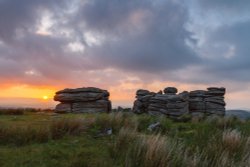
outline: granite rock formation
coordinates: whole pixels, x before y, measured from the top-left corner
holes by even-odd
[[[175,117],[173,118],[179,117],[185,114],[190,113],[193,115],[200,114],[204,114],[208,115],[212,114],[221,115],[221,116],[225,114],[225,106],[226,104],[224,100],[225,88],[219,88],[213,87],[209,88],[205,91],[206,90],[197,90],[189,92],[185,91],[181,93],[177,94],[178,90],[173,87],[168,87],[164,89],[164,95],[161,90],[157,93],[151,92],[147,90],[143,90],[141,89],[136,92],[136,99],[133,108],[133,112],[139,114],[144,113],[148,113],[152,115],[165,115],[169,117]]]
[[[157,92],[159,93],[150,92],[146,90],[138,90],[136,94],[136,100],[134,103],[133,111],[136,113],[148,113],[154,115],[166,115],[170,117],[178,117],[186,113],[188,113],[188,102],[189,96],[188,92],[183,92],[179,94],[176,94],[178,90],[177,89],[172,87],[169,87],[164,89],[164,94],[162,94],[162,91]]]
[[[134,103],[133,111],[136,113],[141,114],[139,113],[144,113],[148,112],[148,108],[150,103],[150,99],[156,95],[156,93],[152,92],[151,92],[147,90],[146,90],[141,89],[136,92],[136,96],[137,100]]]
[[[208,115],[212,114],[221,115],[221,116],[225,115],[225,106],[226,104],[224,100],[225,90],[226,92],[225,88],[221,88],[209,87],[211,88],[207,88],[207,90],[200,90],[192,91],[188,94],[190,95],[189,106],[190,113],[192,113],[192,115],[196,115],[198,113],[206,114]]]
[[[108,91],[97,88],[91,87],[86,87],[86,88],[66,89],[56,92],[56,94],[54,98],[55,101],[59,101],[60,103],[56,106],[55,111],[60,113],[71,113],[69,112],[76,113],[89,113],[106,112],[110,112],[111,110],[111,102],[109,99],[109,93]]]

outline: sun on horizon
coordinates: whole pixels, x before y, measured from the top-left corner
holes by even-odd
[[[48,96],[45,95],[41,98],[44,100],[48,100]]]

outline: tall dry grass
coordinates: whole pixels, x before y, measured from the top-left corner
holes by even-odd
[[[222,143],[225,149],[230,150],[228,151],[232,151],[236,150],[242,145],[243,141],[241,133],[238,130],[234,129],[235,130],[228,129],[230,130],[225,130],[222,135]]]
[[[85,119],[67,119],[63,118],[65,119],[54,120],[56,121],[51,122],[49,127],[52,138],[53,139],[59,139],[66,135],[78,135],[85,131],[87,128],[93,122],[85,121],[83,120]]]
[[[130,145],[127,150],[125,165],[127,167],[166,167],[179,166],[183,166],[187,165],[188,159],[189,161],[188,151],[184,149],[183,145],[182,144],[172,140],[165,136],[159,135],[141,135],[137,136],[137,137],[133,144]]]
[[[36,128],[29,126],[22,127],[12,126],[4,127],[6,126],[1,126],[0,129],[0,144],[4,144],[19,145],[17,146],[27,144],[33,142],[40,142],[38,143],[46,142],[49,140],[50,132],[48,128],[40,127],[36,127]]]
[[[52,139],[59,139],[67,135],[79,135],[84,132],[85,132],[88,127],[92,123],[81,119],[58,119],[60,120],[55,120],[47,124],[48,125],[38,126],[26,125],[22,126],[10,125],[0,124],[0,144],[4,144],[23,145],[33,143],[39,143],[46,142]]]
[[[250,138],[243,135],[237,130],[226,130],[220,135],[211,136],[212,140],[208,143],[208,147],[201,148],[197,148],[195,151],[191,149],[181,141],[175,138],[173,138],[159,134],[155,134],[147,135],[131,129],[126,128],[122,128],[118,134],[113,150],[112,154],[117,156],[117,155],[121,155],[125,158],[123,160],[126,167],[170,167],[174,166],[187,167],[212,167],[246,167],[250,166]],[[122,158],[118,156],[120,159]]]

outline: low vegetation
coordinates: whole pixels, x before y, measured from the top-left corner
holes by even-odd
[[[14,166],[27,167],[37,166],[46,167],[54,166],[71,167],[95,167],[104,166],[109,167],[113,166],[118,167],[198,167],[245,167],[250,166],[250,121],[242,121],[235,118],[223,118],[215,117],[192,119],[184,118],[185,122],[171,120],[164,117],[155,117],[147,115],[136,115],[126,112],[120,112],[108,114],[70,114],[60,115],[48,113],[37,113],[24,111],[22,115],[0,115],[0,166],[5,167],[10,167]],[[161,125],[153,130],[148,130],[148,126],[158,121]]]
[[[53,110],[49,109],[44,109],[28,108],[0,108],[0,115],[23,115],[26,111],[26,113],[29,112],[37,113],[38,112],[53,112]]]

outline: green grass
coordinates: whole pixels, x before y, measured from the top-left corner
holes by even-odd
[[[204,166],[227,167],[250,166],[250,121],[241,121],[234,118],[211,118],[198,120],[190,119],[184,122],[176,121],[163,117],[155,117],[147,115],[135,115],[131,113],[92,114],[68,114],[56,115],[49,113],[25,112],[21,115],[0,115],[0,167],[48,167],[52,166],[73,167],[97,167],[101,166],[106,167],[157,167],[167,167]],[[161,126],[153,132],[147,130],[148,126],[156,122],[160,122]],[[108,135],[104,134],[106,128],[112,128],[114,134]]]
[[[5,167],[31,167],[35,166],[40,167],[51,167],[58,166],[62,167],[77,166],[108,166],[112,165],[112,160],[109,156],[107,144],[110,140],[106,138],[95,140],[88,136],[82,136],[80,137],[66,137],[60,140],[56,141],[49,141],[48,143],[40,144],[33,144],[22,146],[23,147],[3,146],[1,147],[0,156],[0,166]]]

